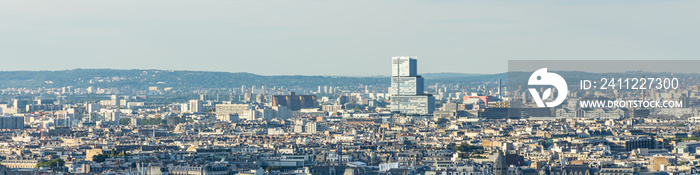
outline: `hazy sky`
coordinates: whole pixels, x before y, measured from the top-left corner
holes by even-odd
[[[353,76],[390,75],[390,57],[402,55],[419,56],[419,73],[434,72],[492,73],[507,71],[508,59],[698,59],[700,55],[700,1],[656,1],[634,0],[627,1],[593,0],[514,1],[392,0],[350,0],[346,1],[298,0],[269,1],[263,0],[48,0],[0,0],[0,70],[59,70],[84,68],[193,70],[245,72],[267,75],[344,75]]]

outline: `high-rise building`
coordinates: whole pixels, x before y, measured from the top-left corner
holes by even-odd
[[[416,57],[399,56],[392,58],[392,72],[390,93],[391,95],[391,103],[390,107],[392,112],[398,112],[406,114],[419,114],[421,115],[432,114],[435,109],[435,98],[430,94],[424,94],[424,79],[419,75],[417,75],[417,62]]]
[[[318,108],[317,104],[316,97],[315,95],[297,95],[293,92],[291,92],[290,95],[273,95],[271,99],[272,105],[270,106],[276,106],[280,105],[282,106],[286,106],[291,110],[295,111],[299,110],[303,108]]]
[[[298,123],[296,123],[293,127],[293,132],[296,133],[303,133],[304,126],[302,122],[302,124]]]
[[[24,129],[24,118],[20,116],[0,116],[0,129]]]
[[[120,100],[119,96],[115,95],[111,95],[110,100],[111,105],[118,106],[120,101]]]
[[[310,134],[314,134],[317,133],[317,126],[316,122],[308,122],[307,124],[306,122],[305,128],[305,132]]]
[[[23,99],[13,99],[13,107],[20,109],[25,109],[27,104],[29,104],[29,102],[27,100]]]
[[[218,120],[233,122],[239,119],[250,120],[254,120],[255,118],[255,110],[251,104],[217,104],[216,107],[216,115]],[[235,115],[235,119],[233,121],[231,120],[233,116],[231,115]]]
[[[391,96],[391,111],[396,112],[407,114],[419,114],[421,115],[432,114],[435,109],[435,98],[431,95],[426,94],[422,95],[418,95],[396,96]]]
[[[104,123],[105,122],[111,125],[119,125],[120,119],[120,114],[119,110],[106,110],[100,113],[104,119]]]
[[[424,90],[424,81],[422,77],[418,76],[414,76],[410,77],[392,77],[391,91],[392,95],[418,95],[423,94]]]
[[[392,77],[406,77],[417,76],[417,60],[415,56],[398,56],[392,58]]]
[[[292,114],[291,114],[292,112],[288,107],[279,105],[281,106],[274,106],[270,107],[272,108],[274,113],[274,117],[277,117],[282,119],[286,119],[291,118]]]
[[[185,113],[189,111],[189,104],[185,103],[184,103],[180,105],[180,111],[181,113]]]
[[[99,112],[101,108],[101,105],[98,103],[90,103],[86,104],[87,108],[86,106],[87,109],[86,109],[88,113],[90,113]]]
[[[195,113],[203,112],[203,102],[200,100],[190,100],[189,105],[190,112]]]

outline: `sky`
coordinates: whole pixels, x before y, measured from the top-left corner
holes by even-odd
[[[691,74],[696,74],[700,73],[700,60],[510,60],[508,63],[508,72],[533,72],[542,68],[546,68],[550,71],[556,72],[559,71],[577,71],[593,73],[613,73],[636,72],[642,71],[645,72],[668,73],[671,75],[674,73]]]
[[[499,73],[507,71],[509,60],[692,60],[700,57],[700,26],[698,22],[700,1],[658,1],[640,0],[618,1],[601,0],[503,1],[413,0],[172,0],[0,0],[0,71],[29,70],[61,70],[83,68],[189,70],[206,71],[245,72],[266,75],[316,75],[367,76],[390,75],[391,56],[418,56],[418,73],[456,72],[461,73]]]

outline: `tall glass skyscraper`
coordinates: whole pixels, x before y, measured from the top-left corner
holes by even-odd
[[[406,114],[419,114],[421,115],[432,114],[435,108],[435,98],[430,94],[424,94],[424,78],[417,74],[417,59],[413,56],[398,56],[396,57],[392,57],[392,72],[390,93],[391,95],[391,103],[390,107],[392,112],[398,112]]]

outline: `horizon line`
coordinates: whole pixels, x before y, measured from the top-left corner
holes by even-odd
[[[172,69],[146,69],[136,68],[132,69],[110,68],[74,68],[72,69],[46,70],[0,70],[0,72],[57,72],[64,71],[87,70],[108,70],[131,71],[168,71],[173,72],[175,71],[204,72],[233,73],[244,73],[257,75],[264,76],[319,76],[342,77],[391,77],[390,72],[385,75],[330,75],[308,74],[261,74],[249,72],[237,72],[229,71],[207,70],[194,70]],[[429,72],[421,74],[460,74],[475,75],[479,76],[484,75],[493,75],[506,73],[508,72],[490,73],[474,73],[452,72]]]

